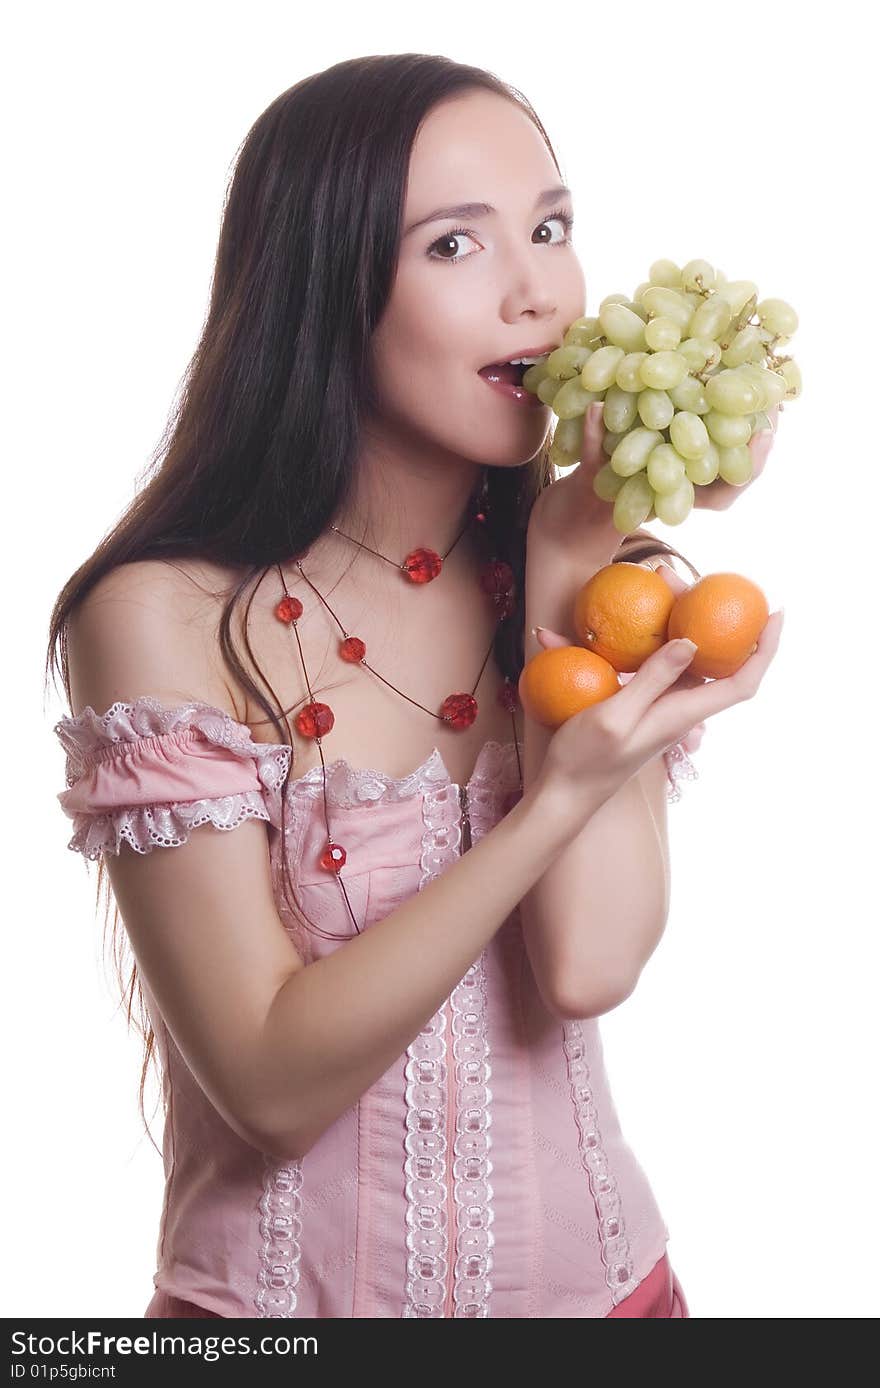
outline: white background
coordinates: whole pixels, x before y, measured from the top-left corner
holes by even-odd
[[[127,1034],[94,903],[94,872],[65,847],[72,828],[54,798],[63,787],[63,753],[51,729],[65,709],[58,694],[43,702],[42,672],[50,609],[59,590],[125,508],[154,447],[203,321],[224,189],[235,150],[252,122],[277,94],[309,73],[358,54],[425,50],[489,68],[524,91],[544,122],[575,196],[575,242],[588,280],[588,313],[610,292],[632,292],[654,259],[703,257],[796,306],[802,322],[791,348],[803,370],[804,396],[787,407],[764,475],[727,513],[694,512],[680,529],[651,524],[704,571],[745,571],[787,615],[780,649],[757,698],[712,719],[696,760],[701,776],[670,809],[673,887],[669,927],[631,999],[601,1021],[610,1076],[624,1132],[648,1175],[671,1233],[669,1253],[695,1317],[864,1317],[877,1315],[876,850],[876,520],[876,45],[856,4],[549,6],[297,6],[252,4],[40,5],[8,24],[4,83],[6,455],[3,469],[8,652],[5,709],[7,939],[3,1005],[6,1109],[3,1307],[5,1316],[141,1316],[150,1297],[163,1185],[161,1163],[136,1113],[141,1039]],[[161,1115],[152,1071],[146,1108],[160,1143]]]

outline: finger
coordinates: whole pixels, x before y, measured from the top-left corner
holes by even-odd
[[[549,629],[542,627],[534,627],[532,632],[541,647],[545,649],[552,649],[557,647],[573,645],[571,639]]]
[[[581,461],[589,467],[597,467],[603,465],[606,459],[602,445],[605,430],[603,420],[604,404],[601,400],[590,403],[584,415]]]
[[[783,613],[781,608],[770,615],[756,643],[756,649],[733,675],[705,681],[698,687],[674,689],[664,701],[664,720],[668,740],[677,740],[683,731],[727,708],[755,694],[778,648],[783,622]],[[643,701],[648,691],[637,690],[634,683],[621,693],[637,696],[637,706],[641,703],[643,714],[647,711]]]
[[[691,586],[672,567],[672,566],[664,561],[661,561],[655,565],[655,571],[660,575],[676,596]]]

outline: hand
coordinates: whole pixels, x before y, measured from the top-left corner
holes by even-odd
[[[613,524],[613,505],[597,497],[593,489],[595,474],[609,460],[602,447],[604,434],[603,405],[600,401],[592,404],[584,415],[583,442],[580,462],[540,493],[533,506],[528,528],[527,542],[550,543],[556,550],[572,555],[581,565],[589,558],[598,569],[611,561],[624,539]],[[764,468],[774,439],[779,416],[784,407],[780,404],[768,411],[772,430],[753,436],[748,445],[753,458],[753,477],[740,487],[729,484],[719,478],[707,485],[694,487],[694,507],[724,511],[757,480]]]
[[[676,596],[690,586],[675,570],[658,556],[652,556],[641,562],[644,567],[655,569],[661,576]],[[544,649],[572,645],[572,640],[547,628],[539,627],[535,632],[538,643]],[[705,721],[700,721],[685,734],[681,741],[682,748],[688,753],[696,752],[702,741],[706,728]],[[704,678],[694,675],[686,668],[679,676],[675,688],[688,689],[704,684]],[[623,686],[635,677],[634,673],[619,673],[619,680]]]
[[[753,459],[753,474],[749,481],[739,486],[731,485],[719,478],[707,485],[694,487],[694,506],[705,509],[725,510],[757,480],[763,470],[775,437],[780,412],[785,408],[782,403],[767,411],[771,429],[757,434],[749,440],[748,447]]]
[[[668,641],[650,655],[619,692],[571,716],[554,731],[546,750],[540,774],[547,786],[554,788],[554,795],[577,815],[588,805],[590,814],[654,757],[680,742],[700,721],[755,695],[778,648],[782,624],[782,612],[773,612],[761,632],[755,650],[734,674],[713,680],[697,679],[687,673],[688,659],[678,641]]]

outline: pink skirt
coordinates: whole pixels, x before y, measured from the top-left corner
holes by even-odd
[[[634,1291],[614,1308],[606,1317],[659,1318],[691,1318],[683,1291],[665,1253]],[[191,1302],[180,1299],[160,1290],[155,1291],[143,1318],[224,1318]]]

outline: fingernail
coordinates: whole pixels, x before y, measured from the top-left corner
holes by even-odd
[[[696,643],[686,638],[681,638],[677,643],[680,654],[690,656],[694,654],[698,648]]]
[[[536,626],[531,629],[531,634],[537,638],[539,632],[546,630],[541,626]]]

